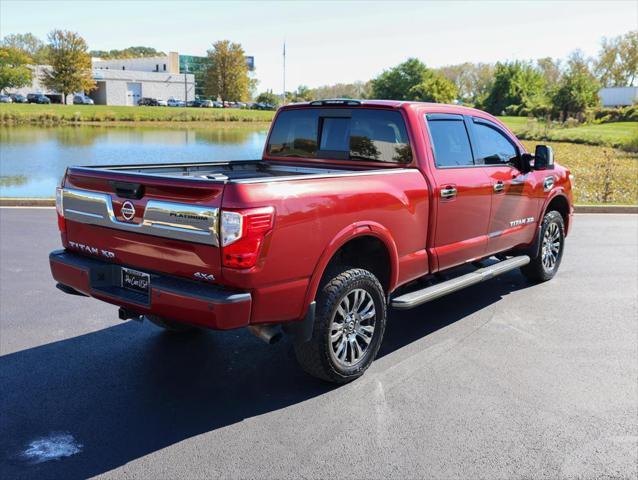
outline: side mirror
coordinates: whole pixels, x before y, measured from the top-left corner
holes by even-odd
[[[554,169],[554,161],[553,150],[551,146],[545,145],[537,145],[535,149],[534,162],[533,168],[536,170]]]

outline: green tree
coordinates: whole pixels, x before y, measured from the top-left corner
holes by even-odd
[[[107,51],[103,50],[93,50],[88,53],[93,57],[98,57],[104,59],[118,59],[137,58],[148,57],[163,56],[166,54],[151,47],[137,46],[133,46],[120,50],[115,49]]]
[[[254,100],[258,103],[265,103],[270,104],[274,106],[278,106],[281,100],[280,96],[273,93],[272,90],[268,90],[268,91],[260,93]]]
[[[23,34],[13,34],[5,36],[2,41],[2,46],[21,50],[26,53],[34,64],[46,64],[48,59],[47,48],[41,40],[31,33],[25,33]]]
[[[454,82],[449,80],[441,74],[435,71],[429,70],[424,74],[424,78],[422,82],[412,87],[409,92],[411,99],[421,101],[439,103],[451,103],[458,98],[458,89]]]
[[[603,39],[601,49],[594,70],[597,77],[602,85],[607,87],[618,86],[627,86],[634,85],[638,80],[638,30],[617,37]]]
[[[32,61],[30,57],[21,49],[10,47],[0,47],[0,92],[8,88],[20,88],[29,85],[32,80],[32,69],[28,66]]]
[[[371,97],[378,99],[405,100],[411,100],[412,96],[411,89],[424,81],[424,76],[428,70],[426,66],[420,61],[414,58],[410,58],[397,66],[385,71],[371,81],[372,85]]]
[[[222,40],[215,43],[212,49],[208,50],[208,54],[209,66],[205,75],[204,86],[205,94],[220,99],[223,101],[245,101],[249,98],[250,81],[247,68],[244,51],[240,44],[231,42],[227,40]]]
[[[523,108],[528,108],[537,103],[544,93],[545,82],[542,74],[529,63],[518,61],[506,63],[497,63],[494,79],[494,83],[482,106],[491,113],[499,115],[506,111],[516,113]]]
[[[293,103],[310,101],[314,99],[314,92],[308,87],[304,85],[300,85],[294,92],[286,92],[286,103],[291,102]]]
[[[92,76],[92,63],[85,40],[75,32],[60,30],[54,30],[49,35],[49,48],[50,68],[45,70],[42,81],[46,87],[62,94],[64,104],[69,93],[84,92],[94,89],[96,84]]]
[[[567,69],[563,74],[561,79],[551,98],[554,115],[562,117],[563,121],[572,116],[581,117],[587,109],[599,105],[600,101],[598,94],[600,88],[600,84],[590,70],[589,65],[589,61],[583,56],[581,52],[577,51],[569,56]]]

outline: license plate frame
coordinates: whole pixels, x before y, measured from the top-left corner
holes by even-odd
[[[121,267],[120,284],[122,288],[138,293],[148,295],[150,291],[150,274],[136,270],[124,267]]]

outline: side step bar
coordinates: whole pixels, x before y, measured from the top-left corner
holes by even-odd
[[[413,308],[448,294],[479,283],[499,275],[523,266],[530,262],[530,257],[526,255],[522,255],[504,260],[487,267],[481,268],[473,272],[415,291],[398,296],[391,301],[391,306],[396,309],[400,310]]]

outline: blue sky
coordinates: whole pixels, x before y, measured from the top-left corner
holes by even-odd
[[[433,67],[464,62],[491,62],[510,59],[532,59],[546,56],[563,57],[578,47],[591,56],[598,51],[602,37],[618,35],[638,27],[638,1],[485,1],[463,2],[423,1],[393,2],[382,1],[262,2],[165,1],[159,0],[135,1],[54,1],[0,0],[0,34],[31,32],[44,39],[51,29],[59,28],[77,31],[86,39],[91,49],[107,50],[135,45],[151,46],[160,50],[203,55],[215,40],[228,39],[241,43],[247,54],[255,57],[259,90],[271,89],[280,93],[282,86],[282,45],[285,38],[287,47],[287,89],[293,89],[300,84],[312,86],[368,79],[413,55]]]

